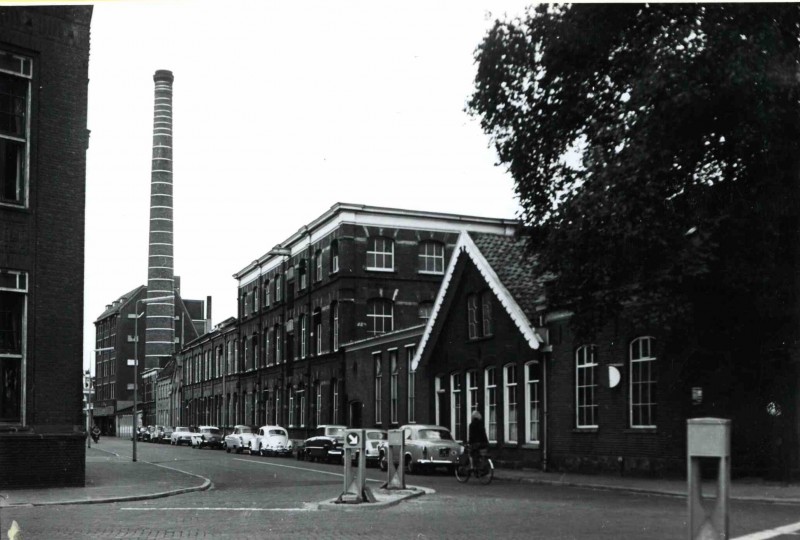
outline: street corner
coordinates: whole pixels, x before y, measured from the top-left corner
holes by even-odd
[[[378,510],[396,505],[405,500],[427,495],[436,494],[435,490],[428,488],[416,486],[409,486],[404,489],[389,489],[381,488],[370,490],[375,500],[374,502],[341,502],[341,497],[324,501],[317,504],[318,510],[343,510],[348,511],[371,510]],[[352,493],[351,497],[356,497]]]

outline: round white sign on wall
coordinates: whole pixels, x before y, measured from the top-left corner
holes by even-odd
[[[621,376],[620,372],[617,367],[613,366],[608,366],[609,384],[609,388],[613,388],[617,386],[620,382]]]

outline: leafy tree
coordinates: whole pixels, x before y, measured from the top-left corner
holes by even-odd
[[[736,336],[754,339],[753,330],[778,343],[789,326],[799,329],[800,252],[800,101],[800,4],[609,4],[539,5],[520,18],[497,21],[477,49],[475,89],[468,106],[490,136],[502,164],[509,169],[542,266],[555,276],[548,293],[551,303],[572,305],[578,330],[589,334],[624,308],[656,325],[677,330],[692,326],[702,340],[722,342]]]

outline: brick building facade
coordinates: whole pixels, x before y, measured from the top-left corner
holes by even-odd
[[[61,486],[80,486],[84,484],[85,429],[82,410],[82,347],[85,191],[85,164],[89,138],[87,116],[89,42],[92,7],[4,7],[0,9],[0,211],[0,405],[0,487]]]
[[[132,418],[131,414],[134,397],[134,368],[131,360],[138,357],[139,375],[138,398],[139,425],[157,425],[157,388],[157,373],[161,368],[145,369],[145,317],[134,318],[138,306],[140,316],[144,313],[145,305],[141,301],[147,298],[147,286],[139,286],[116,299],[99,315],[95,322],[96,333],[95,352],[95,386],[94,421],[105,435],[129,436],[131,432]],[[203,300],[184,299],[179,295],[180,277],[175,277],[175,292],[174,301],[176,350],[205,332],[208,323]],[[129,339],[139,335],[138,345]]]
[[[348,344],[419,325],[427,319],[449,259],[461,231],[468,230],[502,233],[517,226],[514,221],[344,204],[337,205],[237,273],[239,306],[238,320],[215,336],[202,337],[178,353],[178,365],[182,367],[185,410],[189,412],[182,422],[194,425],[211,421],[228,428],[237,423],[252,424],[276,423],[287,427],[292,438],[304,439],[315,425],[322,423],[366,425],[363,409],[352,404],[363,404],[366,391],[347,369]]]

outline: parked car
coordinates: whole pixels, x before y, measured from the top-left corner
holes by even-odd
[[[163,429],[163,434],[160,440],[158,441],[161,443],[170,443],[171,441],[171,437],[174,430],[174,428],[169,426],[164,426]]]
[[[149,441],[154,443],[158,443],[163,439],[164,435],[164,426],[154,426],[150,433]]]
[[[256,440],[256,430],[250,426],[242,425],[236,425],[232,433],[228,435],[224,438],[224,447],[229,454],[232,450],[237,453],[241,453],[246,449],[251,453],[253,453],[252,449],[254,448]]]
[[[453,472],[463,448],[461,444],[455,441],[447,428],[440,426],[419,424],[411,424],[402,426],[405,449],[403,460],[403,465],[407,473],[415,473],[425,469],[432,469],[443,466],[451,473]],[[382,443],[380,453],[380,468],[385,471],[387,467],[385,443]]]
[[[312,461],[316,460],[329,462],[342,460],[344,454],[343,445],[347,427],[343,425],[319,425],[314,431],[314,435],[304,441],[303,448],[298,451],[297,457],[301,460],[306,459]]]
[[[365,429],[365,445],[366,465],[367,467],[379,465],[381,455],[380,450],[383,444],[387,439],[388,435],[386,430],[376,429],[369,428],[371,429]],[[358,460],[358,450],[355,454],[355,460]]]
[[[256,435],[256,440],[254,448],[254,452],[262,456],[291,456],[293,449],[293,445],[291,441],[288,437],[288,433],[283,427],[274,425],[261,426]]]
[[[189,427],[177,426],[173,432],[170,439],[170,443],[173,445],[179,445],[184,444],[191,445],[192,435],[198,435],[197,431],[193,428]]]
[[[149,435],[149,430],[147,426],[140,426],[137,431],[137,432],[136,436],[138,441],[144,441],[149,440],[150,434]]]
[[[199,449],[207,447],[210,448],[222,448],[223,444],[223,436],[221,430],[215,426],[198,426],[198,433],[192,437],[192,447]]]

